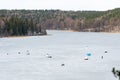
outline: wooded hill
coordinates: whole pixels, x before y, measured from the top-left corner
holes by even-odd
[[[116,8],[116,9],[105,11],[70,11],[52,10],[0,10],[0,33],[2,36],[7,35],[31,35],[40,34],[42,32],[46,33],[45,29],[55,29],[60,30],[58,29],[65,30],[69,30],[84,31],[101,32],[120,32],[120,8]]]

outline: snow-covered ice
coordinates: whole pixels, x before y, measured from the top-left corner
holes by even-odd
[[[47,31],[49,35],[45,36],[33,36],[21,38],[0,38],[0,80],[118,80],[113,75],[111,71],[113,67],[120,70],[120,34],[103,33],[99,33],[79,32],[74,32],[62,31],[51,30]],[[85,57],[87,57],[86,54],[87,52],[91,53],[91,56],[88,56],[88,60],[84,60]],[[103,59],[101,58],[103,55]],[[107,51],[107,53],[104,52]]]

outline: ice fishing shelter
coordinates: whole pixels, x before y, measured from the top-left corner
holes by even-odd
[[[91,56],[91,53],[89,52],[85,54],[87,55],[85,56]]]
[[[88,57],[85,57],[84,60],[88,60]]]

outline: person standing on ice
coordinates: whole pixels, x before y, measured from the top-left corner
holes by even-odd
[[[103,56],[101,56],[101,59],[103,59]]]

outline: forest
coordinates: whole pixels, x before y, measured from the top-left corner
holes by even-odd
[[[47,34],[46,29],[63,30],[71,30],[83,32],[120,32],[120,8],[118,8],[114,9],[105,11],[71,11],[53,10],[18,10],[6,10],[4,9],[0,10],[0,36],[13,36],[30,35],[28,36],[36,35]]]

